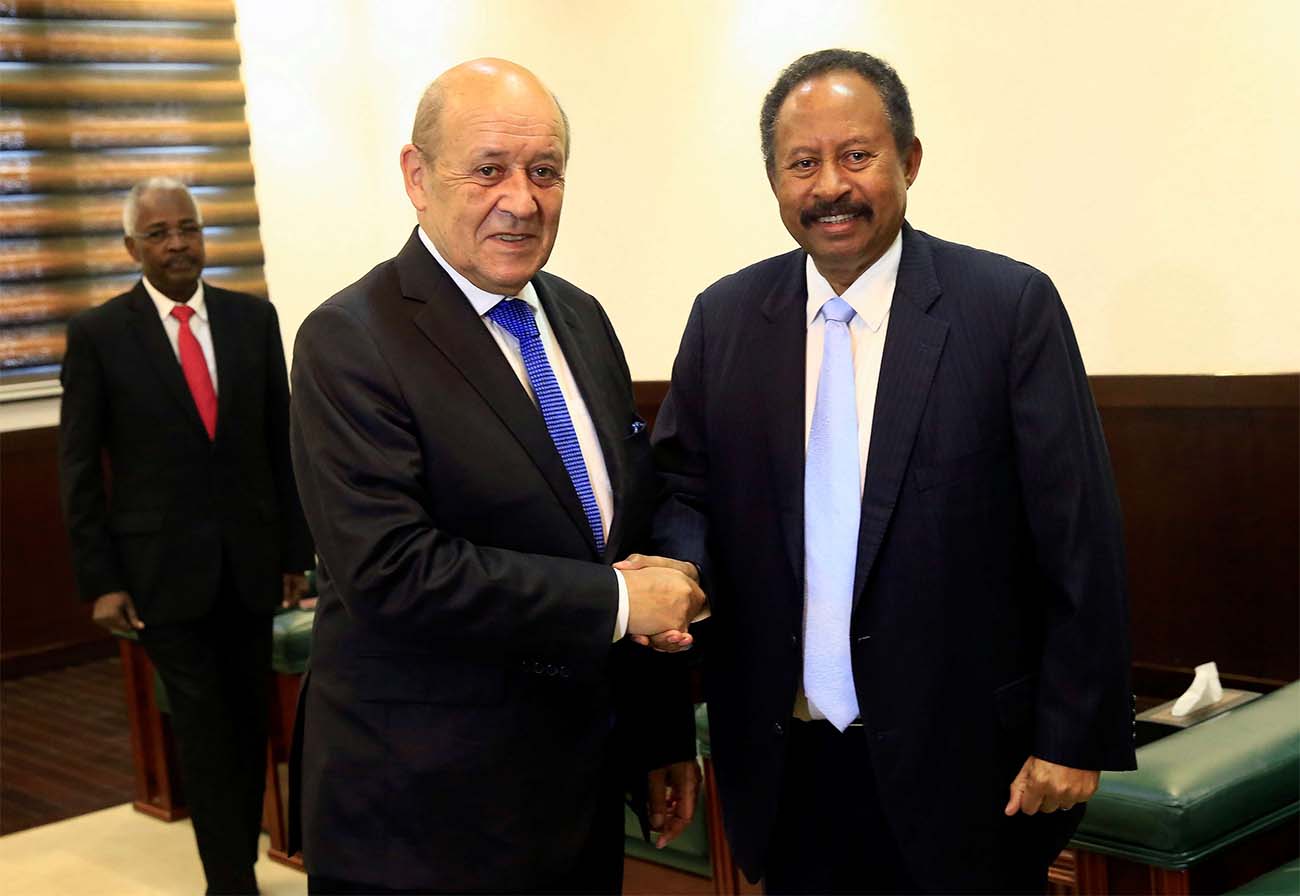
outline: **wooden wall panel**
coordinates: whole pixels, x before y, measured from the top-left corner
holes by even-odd
[[[0,580],[0,672],[5,677],[37,671],[88,656],[111,655],[113,647],[111,636],[90,621],[90,607],[77,598],[68,542],[59,508],[57,468],[57,430],[51,428],[0,434]]]
[[[1214,658],[1230,681],[1263,689],[1298,678],[1300,523],[1300,374],[1272,377],[1095,377],[1091,379],[1105,426],[1124,513],[1132,600],[1131,621],[1137,691],[1146,696],[1167,697],[1189,684],[1192,665]],[[76,601],[58,505],[55,429],[0,435],[1,532],[0,583],[5,668],[100,638],[97,631],[84,625],[84,606]],[[638,412],[652,421],[668,387],[664,381],[635,383]]]
[[[1098,376],[1090,378],[1107,438],[1123,512],[1128,560],[1135,689],[1143,696],[1174,697],[1190,683],[1193,666],[1213,659],[1231,684],[1264,691],[1300,678],[1300,373],[1271,376]],[[665,381],[636,383],[638,411],[651,421],[668,388]]]
[[[64,346],[63,328],[69,316],[131,287],[136,267],[122,244],[120,217],[126,190],[144,178],[168,175],[192,186],[204,217],[209,269],[204,279],[266,295],[252,172],[232,0],[10,0],[0,3],[0,246],[0,397],[53,390]]]

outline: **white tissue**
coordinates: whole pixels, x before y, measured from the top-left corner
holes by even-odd
[[[1171,713],[1174,717],[1182,717],[1193,711],[1213,704],[1222,699],[1223,691],[1219,678],[1217,667],[1213,661],[1195,667],[1195,675],[1193,683],[1183,695],[1178,698],[1173,707]]]

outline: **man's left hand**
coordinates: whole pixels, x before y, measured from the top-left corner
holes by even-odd
[[[692,759],[673,764],[650,772],[648,784],[648,802],[650,829],[659,833],[656,843],[657,848],[662,849],[674,840],[691,822],[696,807],[698,787],[702,776],[697,762]]]
[[[284,573],[282,577],[282,607],[287,608],[293,608],[297,606],[302,598],[306,595],[308,588],[306,575],[299,573]]]
[[[1010,796],[1004,812],[1008,817],[1020,812],[1031,816],[1040,811],[1049,813],[1058,810],[1069,810],[1078,803],[1085,802],[1096,792],[1099,780],[1099,772],[1095,770],[1082,770],[1056,764],[1030,755],[1010,786]]]

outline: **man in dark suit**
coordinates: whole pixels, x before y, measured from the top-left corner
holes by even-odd
[[[692,723],[681,677],[652,652],[620,638],[682,628],[704,600],[698,586],[679,569],[612,570],[607,562],[645,548],[655,496],[648,432],[636,413],[628,368],[610,323],[594,297],[543,271],[558,229],[568,149],[568,123],[553,97],[530,71],[490,58],[457,66],[433,81],[419,104],[411,141],[400,154],[405,186],[420,223],[400,252],[314,310],[299,331],[294,354],[293,448],[305,509],[320,548],[319,593],[310,671],[299,706],[301,785],[295,788],[311,892],[619,892],[622,872],[622,799],[629,774],[671,786],[661,841],[690,819],[697,780]]]
[[[278,605],[294,603],[305,590],[304,570],[313,564],[313,548],[297,496],[288,447],[288,386],[275,307],[265,300],[202,283],[204,248],[200,211],[183,183],[158,177],[133,187],[124,210],[125,248],[141,266],[142,279],[132,290],[71,319],[62,371],[61,458],[62,499],[78,584],[98,623],[118,632],[134,632],[154,663],[166,688],[188,804],[210,893],[256,893],[254,874],[264,781],[272,614]]]
[[[1043,891],[1048,865],[1073,830],[1102,770],[1133,768],[1124,570],[1119,511],[1102,432],[1068,317],[1049,278],[1025,264],[922,234],[904,222],[907,193],[922,160],[905,88],[891,68],[868,54],[836,50],[803,56],[783,73],[763,104],[761,128],[769,178],[784,223],[802,249],[757,263],[717,282],[697,297],[656,429],[656,456],[673,492],[656,526],[662,553],[697,563],[709,592],[713,618],[701,635],[715,761],[729,840],[741,867],[773,893]]]

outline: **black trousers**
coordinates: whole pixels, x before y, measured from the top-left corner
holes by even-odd
[[[910,877],[901,854],[881,810],[872,770],[865,758],[868,751],[863,727],[853,725],[840,734],[828,721],[790,721],[788,751],[776,827],[763,881],[766,894],[909,894],[921,892]]]
[[[269,709],[269,688],[272,628],[270,615],[251,613],[235,595],[227,570],[219,599],[207,616],[193,621],[163,625],[147,625],[140,633],[140,641],[164,682],[180,763],[183,786],[210,895],[256,893],[254,871],[260,833]]]
[[[850,727],[840,734],[826,721],[804,722],[793,719],[788,740],[788,754],[774,839],[768,854],[764,884],[767,894],[914,894],[924,892],[908,868],[881,808],[862,727]],[[1000,828],[991,862],[995,879],[989,887],[974,881],[967,889],[1002,894],[1041,894],[1046,891],[1048,866],[1067,843],[1085,809],[1081,804],[1068,812],[989,819]]]
[[[617,896],[622,892],[623,870],[624,820],[622,789],[611,769],[607,768],[602,774],[608,785],[582,849],[573,865],[551,879],[539,881],[518,892],[519,896]],[[393,889],[357,881],[344,880],[308,874],[308,891],[311,896],[432,896],[436,894],[464,893],[464,890],[442,890],[435,888]],[[507,896],[499,888],[493,888],[483,892]]]

